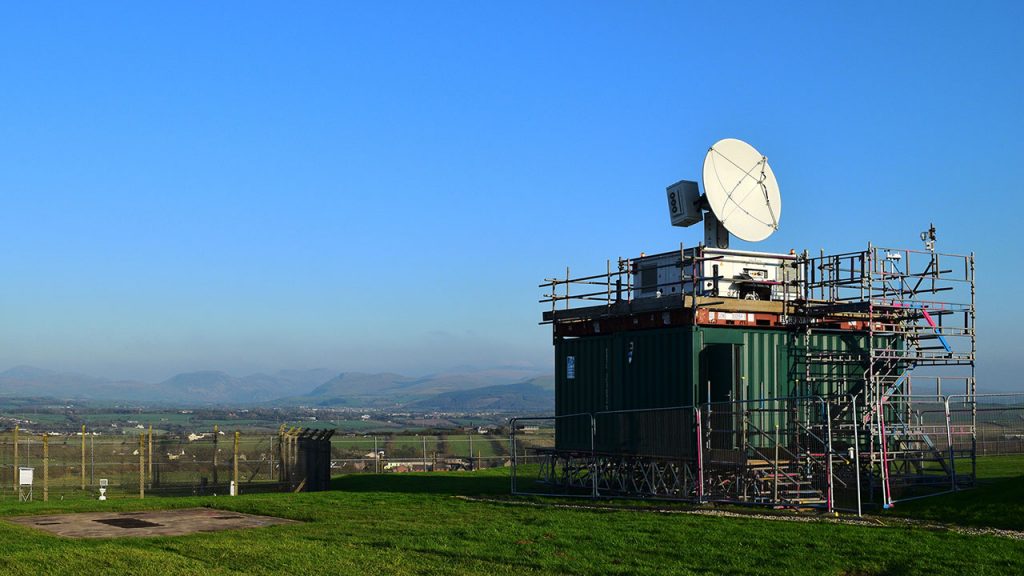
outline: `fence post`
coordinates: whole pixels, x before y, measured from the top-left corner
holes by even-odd
[[[283,430],[281,437],[280,452],[281,479],[284,483],[290,481],[290,463],[288,454],[289,442],[289,436],[291,432],[291,427]]]
[[[285,467],[284,456],[284,439],[285,425],[281,423],[278,433],[278,481],[283,482],[284,480],[284,471]]]
[[[516,418],[512,418],[509,424],[510,428],[509,433],[510,436],[509,441],[511,456],[511,465],[510,476],[511,492],[513,495],[517,494],[516,480],[517,464],[517,450],[515,440]]]
[[[233,461],[233,473],[234,491],[233,495],[237,496],[239,493],[239,444],[240,432],[236,430],[234,434]]]
[[[216,423],[213,427],[213,451],[212,464],[213,468],[212,473],[214,485],[218,484],[219,477],[218,476],[218,449],[219,431],[219,427]]]
[[[697,501],[702,503],[704,495],[703,491],[704,489],[703,451],[703,438],[702,419],[700,406],[694,407],[697,433],[696,436],[697,444],[696,448],[697,462],[697,484],[696,491]]]
[[[735,412],[742,409],[741,432],[741,452],[744,456],[744,469],[750,465],[746,455],[749,454],[749,447],[747,433],[749,422],[749,408],[738,401],[734,407],[734,416],[733,420],[735,423]],[[743,493],[742,497],[746,500],[748,487],[746,481],[743,484]]]
[[[19,425],[16,424],[13,431],[13,457],[12,478],[13,490],[16,495],[19,493],[19,489],[18,484],[19,484],[18,473],[19,464],[18,459],[18,439]]]
[[[856,406],[856,397],[852,395],[850,397],[852,405],[851,407],[852,423],[854,438],[854,463],[857,498],[857,512],[858,518],[862,516],[861,470],[860,464],[858,424],[858,414]]]
[[[48,501],[48,489],[49,485],[48,470],[49,461],[48,454],[48,434],[44,432],[42,437],[43,445],[43,500],[44,502]]]
[[[946,423],[946,429],[947,441],[949,448],[949,463],[952,489],[954,492],[958,490],[958,485],[956,476],[955,455],[953,440],[951,429],[951,415],[949,405],[949,397],[944,397],[944,407]]]
[[[81,489],[84,491],[86,487],[86,476],[85,472],[86,464],[86,426],[84,423],[81,427],[81,460],[80,479]]]
[[[291,436],[290,445],[290,470],[296,470],[298,463],[298,457],[299,437],[304,430],[300,427],[295,427],[295,433]],[[301,481],[302,478],[298,479]]]
[[[974,392],[975,388],[975,383],[973,375],[970,384],[971,392],[970,397],[971,415],[971,485],[976,487],[977,483],[977,397]],[[968,396],[964,395],[966,402]],[[973,257],[972,259],[972,267],[973,265]]]
[[[889,466],[887,440],[884,417],[884,406],[880,398],[876,400],[876,406],[878,421],[878,430],[881,460],[881,477],[882,485],[883,509],[888,509],[892,507],[891,498],[891,493],[889,489]]]
[[[597,499],[599,492],[597,478],[598,468],[596,454],[596,417],[592,414],[590,415],[591,423],[591,468],[592,490],[592,497]]]
[[[147,478],[151,485],[153,480],[153,429],[151,424],[148,430],[147,464]]]
[[[293,445],[293,438],[296,428],[297,427],[291,427],[286,431],[285,438],[285,459],[287,467],[285,471],[286,475],[286,480],[290,483],[293,479],[293,467],[292,463]]]
[[[772,499],[773,503],[778,503],[778,496],[779,466],[779,426],[777,422],[774,427],[774,463],[773,486],[773,492]]]
[[[827,459],[827,512],[832,513],[834,509],[833,478],[833,461],[831,416],[830,403],[822,398],[818,399],[825,404],[826,430],[827,435],[826,439]]]
[[[138,450],[139,456],[139,498],[143,500],[145,493],[145,450],[144,433],[139,433],[139,440]]]

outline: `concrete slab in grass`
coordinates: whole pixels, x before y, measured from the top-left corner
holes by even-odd
[[[7,518],[6,521],[19,525],[31,527],[69,538],[107,538],[130,537],[174,536],[200,532],[212,532],[224,530],[255,528],[275,525],[295,523],[293,520],[205,508],[111,513],[105,512],[26,516]]]

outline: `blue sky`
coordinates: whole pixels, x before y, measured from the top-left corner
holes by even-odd
[[[917,233],[935,221],[945,252],[978,252],[980,378],[1010,388],[1021,318],[1016,291],[1023,281],[1018,235],[1024,167],[1024,41],[1019,31],[1024,14],[1021,3],[818,3],[814,4],[641,2],[375,3],[105,3],[9,4],[0,11],[0,189],[4,208],[0,213],[0,366],[23,364],[151,380],[186,370],[216,368],[238,373],[298,366],[425,373],[459,365],[549,365],[552,351],[547,327],[539,326],[538,281],[565,269],[600,271],[608,259],[698,242],[700,230],[669,227],[663,187],[681,178],[697,179],[706,147],[723,136],[747,139],[770,157],[785,199],[780,231],[756,248],[847,250],[877,243],[918,248]]]

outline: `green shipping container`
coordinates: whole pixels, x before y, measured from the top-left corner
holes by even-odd
[[[556,416],[556,448],[565,451],[591,451],[590,416],[571,416],[596,414],[595,450],[606,453],[635,454],[685,458],[692,452],[694,422],[692,410],[676,409],[696,404],[858,392],[837,389],[839,381],[856,382],[862,379],[863,365],[836,365],[831,376],[816,371],[807,383],[803,335],[792,330],[682,326],[659,329],[621,332],[612,334],[556,339]],[[838,331],[814,334],[809,342],[813,350],[856,353],[865,350],[866,333]],[[784,415],[783,401],[772,400],[754,415],[758,429],[771,430]],[[656,413],[625,413],[621,411],[663,409]]]

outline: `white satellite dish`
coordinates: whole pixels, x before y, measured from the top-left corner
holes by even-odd
[[[730,233],[745,241],[754,242],[766,239],[778,228],[781,211],[781,200],[778,184],[766,157],[750,145],[738,139],[728,138],[716,142],[706,154],[703,166],[703,186],[706,200],[711,212],[705,219],[715,219]],[[719,237],[724,235],[720,230]]]

